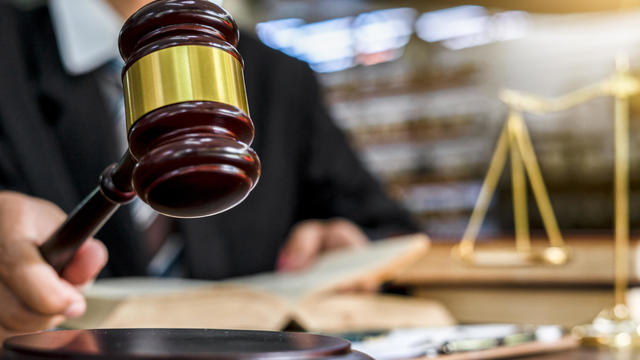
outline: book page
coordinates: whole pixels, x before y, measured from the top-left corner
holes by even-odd
[[[366,247],[360,249],[337,251],[322,256],[308,269],[294,273],[268,273],[220,281],[166,278],[123,278],[101,279],[85,291],[88,307],[87,313],[79,319],[71,319],[64,325],[73,328],[136,327],[209,327],[224,328],[281,329],[290,320],[296,304],[304,297],[360,282],[379,283],[391,277],[424,255],[429,245],[426,235],[418,234],[399,238],[377,241]]]
[[[425,255],[429,246],[429,241],[427,236],[423,234],[415,234],[396,238],[371,242],[369,246],[361,248],[335,251],[322,256],[312,265],[308,268],[299,272],[283,273],[267,273],[230,279],[224,282],[245,285],[263,290],[283,297],[294,303],[299,301],[306,296],[312,296],[320,292],[326,292],[360,283],[379,284],[394,277],[397,273]]]
[[[450,326],[456,324],[454,318],[442,304],[432,300],[392,295],[348,293],[350,294],[322,294],[312,297],[308,297],[298,304],[294,313],[293,318],[299,325],[308,331],[331,332],[344,332],[368,330],[384,330],[398,328]]]
[[[123,277],[117,278],[100,279],[92,286],[86,289],[84,293],[86,297],[97,298],[120,299],[124,297],[147,295],[162,295],[181,292],[209,286],[216,283],[212,281],[191,279],[173,278],[135,277]]]
[[[64,324],[67,328],[214,328],[235,329],[280,330],[289,323],[291,310],[289,304],[282,299],[259,290],[240,285],[226,284],[218,284],[206,281],[198,281],[174,279],[154,279],[132,278],[106,281],[93,287],[86,294],[88,309],[85,315],[77,319],[70,319]]]
[[[126,328],[134,326],[140,328],[212,328],[231,329],[280,330],[285,327],[290,320],[290,309],[287,303],[278,298],[262,292],[242,286],[220,284],[202,288],[183,291],[162,296],[136,296],[128,299],[120,304],[103,323],[100,327],[109,328]]]

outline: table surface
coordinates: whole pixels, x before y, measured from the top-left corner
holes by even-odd
[[[613,283],[614,275],[614,261],[613,238],[604,236],[574,236],[565,237],[566,244],[569,248],[571,256],[569,263],[559,266],[550,266],[545,264],[516,267],[475,266],[464,263],[452,256],[452,247],[458,243],[434,241],[424,257],[394,279],[394,283],[404,286],[437,285],[507,285],[557,285],[561,286],[594,285],[609,285]],[[476,250],[479,254],[495,251],[515,250],[513,239],[498,238],[477,243]],[[636,255],[640,250],[639,242],[635,240],[630,243],[629,258],[630,262],[630,284],[640,284],[640,272],[635,270],[640,268]],[[545,238],[532,238],[532,249],[541,251],[549,245]]]
[[[579,348],[577,349],[546,354],[528,356],[517,358],[523,360],[535,359],[546,360],[623,360],[640,359],[640,349],[634,352],[624,351],[617,351],[602,349]]]
[[[546,354],[542,354],[519,357],[512,359],[525,360],[534,360],[532,359],[541,360],[625,360],[640,359],[640,350],[632,353],[619,351],[619,352],[606,350],[588,349],[584,349],[577,349]],[[0,349],[0,360],[5,358]]]

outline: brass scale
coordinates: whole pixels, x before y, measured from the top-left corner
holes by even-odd
[[[509,108],[509,113],[501,132],[472,214],[461,241],[452,251],[453,256],[465,263],[474,266],[526,266],[546,264],[553,265],[562,265],[570,260],[570,252],[564,241],[558,226],[522,113],[544,114],[565,110],[599,97],[613,97],[615,101],[614,132],[614,200],[615,212],[614,216],[615,246],[614,265],[615,269],[614,286],[615,304],[612,308],[603,310],[592,324],[575,327],[572,332],[585,344],[621,348],[640,345],[640,326],[632,321],[626,300],[628,283],[629,221],[629,98],[640,93],[640,81],[631,75],[628,57],[619,55],[616,60],[616,70],[613,75],[602,81],[556,98],[546,98],[509,90],[501,91],[500,98]],[[477,251],[475,243],[491,200],[510,154],[515,232],[515,249]],[[548,238],[549,246],[541,250],[532,248],[530,238],[528,221],[526,175],[529,180]]]

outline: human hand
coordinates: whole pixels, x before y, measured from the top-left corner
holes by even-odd
[[[53,203],[15,192],[0,191],[0,309],[0,343],[7,337],[21,333],[47,329],[57,326],[67,317],[78,317],[84,313],[86,304],[79,288],[94,279],[107,261],[107,250],[102,243],[94,239],[87,240],[79,249],[61,276],[41,258],[38,247],[51,235],[66,218],[65,213]]]
[[[329,220],[307,220],[296,225],[291,232],[287,241],[280,252],[277,263],[277,271],[294,271],[303,269],[311,265],[316,258],[321,254],[325,252],[341,248],[352,248],[364,246],[370,241],[359,227],[350,221],[343,219],[331,219]]]

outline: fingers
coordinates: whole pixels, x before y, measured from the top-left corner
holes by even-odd
[[[38,246],[45,242],[67,218],[67,214],[56,205],[46,200],[35,198],[31,198],[28,208],[26,210],[30,212],[31,219],[37,219],[38,223],[37,226],[31,226],[35,231],[32,238]]]
[[[6,339],[14,336],[19,335],[19,333],[11,332],[13,331],[6,330],[1,327],[0,328],[0,345],[3,344]]]
[[[84,312],[85,304],[83,296],[68,282],[60,278],[56,272],[42,259],[37,248],[32,242],[24,241],[17,241],[5,245],[0,253],[0,281],[27,307],[38,313],[46,315],[55,315],[66,314],[70,316],[79,316]]]
[[[62,277],[64,278],[70,283],[77,286],[85,284],[93,280],[104,266],[107,262],[108,258],[107,250],[103,243],[94,239],[89,239],[79,248],[74,257],[64,270]]]
[[[15,242],[30,242],[39,245],[45,241],[66,218],[66,214],[56,205],[47,201],[40,199],[31,197],[18,193],[6,191],[1,191],[0,196],[0,233],[3,237],[0,240],[0,247],[4,248],[11,245]]]
[[[357,225],[345,219],[333,219],[324,221],[316,220],[311,220],[300,223],[294,228],[280,254],[278,259],[277,266],[277,271],[292,271],[304,269],[313,263],[317,256],[323,252],[343,248],[351,248],[365,246],[369,241],[367,237]]]
[[[343,248],[355,248],[365,246],[368,244],[369,240],[365,233],[356,225],[352,222],[344,219],[333,219],[328,221],[327,220],[325,238],[323,242],[323,251],[328,251]]]
[[[0,283],[0,297],[2,300],[2,307],[3,311],[0,311],[0,321],[3,325],[2,327],[8,332],[27,332],[50,328],[57,326],[64,320],[64,316],[60,315],[49,316],[36,313],[26,308],[9,290],[6,286]]]
[[[67,317],[77,317],[84,313],[86,306],[84,298],[74,285],[82,284],[92,279],[105,264],[107,257],[105,247],[99,242],[92,239],[83,245],[64,274],[68,280],[62,278],[41,257],[38,245],[44,242],[67,217],[62,210],[50,202],[13,192],[0,191],[0,339],[18,332],[42,330],[58,325]]]
[[[36,312],[46,315],[54,315],[63,314],[72,317],[80,316],[85,311],[85,304],[83,296],[70,284],[59,277],[57,273],[47,264],[40,259],[25,261],[10,268],[3,267],[0,272],[2,281],[7,287],[12,292],[29,308]],[[36,248],[32,248],[33,252],[37,252]]]
[[[341,284],[334,290],[338,293],[377,293],[380,289],[380,282],[378,279],[367,277],[369,278],[364,278],[342,284]]]
[[[281,251],[277,263],[277,271],[293,271],[302,269],[310,265],[322,248],[322,243],[324,232],[324,224],[319,221],[305,221],[296,226],[291,233],[285,245]]]

